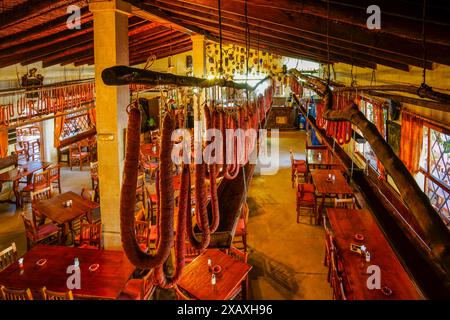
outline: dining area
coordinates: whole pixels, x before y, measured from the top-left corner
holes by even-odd
[[[23,224],[23,229],[26,239],[26,251],[19,255],[18,245],[14,242],[0,252],[0,300],[148,300],[167,297],[184,300],[213,300],[248,299],[248,275],[252,267],[248,263],[245,242],[245,228],[241,223],[233,246],[228,249],[195,249],[186,238],[185,248],[186,266],[178,284],[171,290],[158,290],[154,282],[154,270],[134,267],[122,250],[105,248],[100,203],[100,175],[97,161],[89,161],[89,170],[74,170],[68,166],[36,161],[30,161],[0,174],[0,182],[13,182],[15,201],[9,201],[9,205],[15,205]],[[137,243],[141,251],[152,255],[157,249],[160,231],[158,227],[159,220],[158,195],[159,148],[160,138],[158,132],[154,132],[149,140],[142,141],[139,154],[139,173],[135,190],[136,194],[134,231]],[[175,195],[174,199],[175,213],[179,208],[182,179],[179,166],[173,165],[171,170]],[[196,201],[194,182],[191,187],[192,196],[190,200],[194,211]],[[83,183],[81,189],[74,190],[80,179]],[[248,219],[248,213],[243,212],[242,219]],[[214,182],[219,186],[222,178]],[[175,262],[169,259],[167,266]],[[194,227],[198,224],[193,216]],[[210,180],[205,186],[210,189]],[[30,181],[27,186],[23,181]]]
[[[291,169],[291,177],[296,194],[296,209],[297,223],[313,225],[323,230],[324,237],[323,244],[324,251],[323,264],[327,269],[327,274],[326,278],[333,293],[333,300],[421,300],[425,297],[397,255],[367,203],[361,195],[361,191],[354,184],[343,163],[339,161],[333,149],[326,145],[311,145],[306,141],[304,152],[305,159],[297,158],[292,148],[290,149]]]

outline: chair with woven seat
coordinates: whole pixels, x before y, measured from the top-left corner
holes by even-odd
[[[38,243],[44,243],[42,242],[51,243],[58,243],[60,238],[60,228],[56,225],[52,223],[49,223],[38,226],[34,223],[34,219],[28,219],[22,211],[21,216],[23,220],[25,228],[27,240],[27,249],[29,250],[33,246]]]
[[[49,177],[49,173],[48,171],[44,171],[42,172],[34,173],[32,183],[24,187],[21,191],[21,197],[23,202],[25,199],[25,195],[29,195],[30,201],[31,203],[31,193],[39,191],[47,188],[50,187]]]
[[[297,188],[296,197],[297,224],[300,223],[300,217],[304,216],[309,217],[311,225],[313,218],[315,222],[317,218],[316,214],[317,208],[317,202],[316,197],[314,192],[307,192],[310,191],[314,191],[313,185],[305,184],[298,184]]]
[[[75,244],[80,248],[87,249],[102,249],[102,223],[88,223],[82,222],[81,224],[80,231],[79,235],[76,236],[74,240]]]
[[[132,279],[128,280],[118,299],[121,300],[149,300],[152,296],[155,290],[155,287],[153,283],[153,269],[149,270],[141,279]]]
[[[341,208],[354,209],[356,208],[355,199],[354,197],[345,199],[334,198],[334,207],[337,208]]]
[[[47,168],[48,174],[49,183],[52,188],[55,187],[57,188],[59,193],[61,193],[61,183],[60,166],[56,164],[52,164]]]
[[[1,286],[0,289],[2,295],[2,299],[5,300],[33,300],[33,297],[30,289],[29,288],[21,290],[17,289],[12,289],[4,287],[6,286]]]
[[[189,240],[187,240],[185,244],[185,263],[189,263],[191,262],[201,254],[204,250],[201,250],[194,248]]]
[[[249,212],[248,204],[245,202],[242,207],[241,212],[240,218],[238,220],[236,228],[233,239],[233,244],[236,243],[236,239],[241,241],[237,241],[237,243],[242,243],[244,252],[247,252],[247,227]]]
[[[13,242],[9,247],[0,252],[0,271],[6,268],[17,260],[18,257],[17,250],[15,242]]]
[[[74,300],[73,294],[71,290],[69,290],[66,292],[61,292],[51,291],[43,287],[41,290],[41,292],[43,300]]]
[[[296,184],[297,183],[298,183],[300,178],[302,178],[304,183],[305,182],[306,182],[308,172],[307,167],[306,160],[296,159],[295,158],[294,153],[292,149],[290,149],[291,169],[291,176],[292,188],[294,188]]]
[[[79,141],[79,143],[73,144],[69,147],[69,164],[71,171],[74,164],[78,163],[80,167],[80,172],[81,170],[82,172],[84,160],[88,164],[90,160],[90,156],[89,152],[82,151],[82,145]]]

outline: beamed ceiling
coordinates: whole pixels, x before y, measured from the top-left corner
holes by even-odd
[[[423,67],[422,0],[375,1],[367,0],[247,0],[247,18],[245,14],[245,0],[221,0],[222,20],[222,35],[224,43],[246,44],[245,30],[248,22],[250,34],[250,47],[286,56],[322,62],[340,62],[373,69],[378,64],[406,71],[412,66]],[[87,1],[71,0],[0,0],[0,68],[17,63],[28,64],[42,60],[44,67],[53,65],[75,63],[75,65],[93,64],[93,16],[89,11]],[[192,49],[190,34],[199,33],[214,41],[219,41],[218,0],[124,0],[146,14],[129,18],[130,65],[145,62],[151,53],[160,58]],[[450,3],[428,0],[425,14],[426,66],[430,70],[434,63],[450,65]],[[82,30],[68,30],[66,26],[67,8],[69,4],[78,4],[82,9]],[[370,30],[366,27],[367,7],[375,3],[381,7],[381,30]]]

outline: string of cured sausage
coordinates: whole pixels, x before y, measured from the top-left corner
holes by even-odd
[[[213,233],[216,231],[219,225],[220,216],[218,200],[217,189],[217,184],[216,179],[217,175],[216,170],[216,164],[212,163],[211,159],[206,159],[208,164],[209,175],[210,185],[210,194],[211,200],[210,200],[212,211],[212,221],[210,227],[210,232]],[[216,128],[214,113],[212,116],[208,107],[205,104],[204,111],[206,123],[206,127],[209,131]]]
[[[172,276],[165,275],[163,263],[155,268],[154,279],[157,285],[163,288],[172,288],[178,281],[181,278],[185,264],[185,251],[186,249],[185,244],[187,221],[188,215],[191,215],[190,198],[190,173],[189,164],[184,164],[182,169],[180,190],[179,207],[177,219],[175,250],[175,268]]]
[[[174,121],[173,116],[169,113],[165,114],[162,125],[159,172],[160,187],[158,200],[160,211],[159,230],[161,231],[158,242],[155,254],[148,254],[142,251],[137,242],[135,236],[135,220],[134,211],[136,200],[136,193],[129,191],[136,188],[139,163],[140,131],[141,116],[137,100],[128,107],[128,115],[127,145],[120,202],[120,215],[121,219],[120,224],[122,245],[127,256],[131,263],[136,266],[143,269],[149,269],[160,266],[166,261],[170,254],[174,239],[174,228],[173,224],[174,216],[174,194],[171,157],[172,145],[171,136],[174,126]]]

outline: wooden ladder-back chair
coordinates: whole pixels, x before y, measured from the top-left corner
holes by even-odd
[[[53,164],[47,168],[47,170],[49,174],[49,182],[53,189],[54,186],[55,187],[57,188],[59,193],[61,193],[61,183],[60,166],[57,164]]]
[[[102,223],[88,223],[82,222],[81,224],[79,236],[79,242],[78,247],[86,249],[102,249]],[[78,242],[77,238],[75,242]]]
[[[100,198],[99,189],[99,183],[98,166],[98,162],[90,162],[90,172],[92,187],[95,193],[94,200],[91,201],[99,202],[100,201],[99,196]]]
[[[59,292],[47,290],[44,286],[41,290],[41,292],[43,300],[74,300],[73,294],[71,290],[69,290],[66,292]]]
[[[307,179],[308,171],[306,161],[307,160],[295,159],[294,153],[292,149],[290,149],[291,171],[291,176],[292,188],[296,187],[295,186],[299,181],[301,178],[305,183]]]
[[[310,223],[311,224],[313,219],[316,223],[317,215],[317,201],[315,193],[315,189],[314,185],[310,184],[298,184],[297,188],[296,197],[296,205],[297,219],[297,223],[300,223],[300,218],[304,216],[309,217]]]
[[[28,219],[22,211],[21,215],[25,228],[27,240],[27,249],[29,250],[33,246],[38,243],[45,242],[53,243],[54,242],[59,242],[60,235],[60,231],[59,227],[52,223],[48,223],[40,226],[36,226],[33,219]]]
[[[142,278],[138,279],[132,279],[128,280],[122,292],[119,297],[119,300],[149,300],[152,296],[156,288],[153,282],[153,269],[149,270]]]
[[[46,218],[39,213],[39,211],[34,209],[34,205],[39,202],[43,200],[46,200],[52,198],[52,187],[48,187],[43,189],[31,192],[31,196],[32,210],[34,222],[37,225],[41,225],[45,223]]]
[[[150,223],[148,221],[144,221],[136,220],[135,223],[135,234],[136,240],[142,251],[147,253],[149,250],[152,242],[156,242],[156,227],[152,227]],[[153,230],[153,235],[152,233]]]
[[[71,171],[74,164],[74,163],[78,163],[80,167],[80,171],[82,171],[83,167],[83,162],[86,161],[86,163],[89,163],[90,157],[89,152],[82,151],[82,145],[79,141],[78,143],[70,145],[69,150],[69,164]]]
[[[0,271],[6,268],[17,260],[18,257],[17,250],[15,242],[13,242],[9,247],[0,252]]]
[[[33,300],[33,297],[30,289],[29,288],[21,290],[17,289],[12,289],[4,287],[6,286],[2,286],[1,285],[0,290],[1,291],[3,300]]]
[[[331,270],[330,280],[331,286],[333,290],[333,300],[347,300],[344,286],[343,273],[342,267],[339,259],[340,259],[335,249],[333,249],[330,256]]]
[[[235,232],[233,239],[233,243],[236,243],[236,240],[238,240],[237,243],[242,243],[244,252],[247,252],[247,228],[249,213],[249,208],[247,203],[245,202],[242,207],[241,210],[241,214],[239,219],[238,220]]]
[[[34,173],[32,183],[24,187],[21,191],[21,197],[23,202],[25,198],[25,194],[30,196],[30,202],[32,201],[31,198],[31,193],[34,192],[42,190],[48,187],[50,187],[49,177],[49,173],[46,169],[45,171],[41,172]]]

